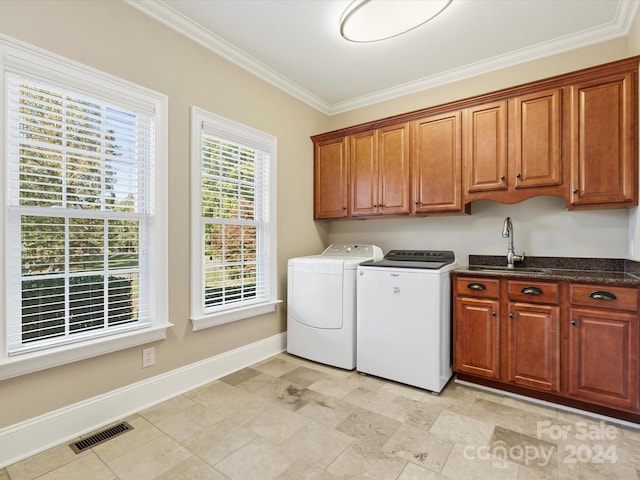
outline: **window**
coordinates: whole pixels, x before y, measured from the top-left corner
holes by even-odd
[[[197,188],[192,197],[192,311],[191,319],[196,330],[269,312],[275,310],[275,186],[276,138],[193,107],[192,112],[192,185]]]
[[[32,361],[34,351],[43,359],[42,352],[65,353],[63,361],[51,360],[24,368],[32,370],[110,351],[120,348],[163,338],[166,326],[166,281],[156,278],[165,268],[165,209],[157,187],[164,183],[166,164],[163,144],[166,106],[164,97],[47,54],[4,46],[7,52],[3,66],[3,94],[5,98],[4,188],[6,203],[3,209],[5,220],[4,294],[6,317],[2,357]],[[86,351],[69,355],[68,350],[80,350]]]

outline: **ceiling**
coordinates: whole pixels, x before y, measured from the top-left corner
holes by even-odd
[[[184,34],[225,58],[328,115],[335,114],[502,68],[627,35],[638,11],[640,0],[453,0],[449,8],[425,25],[403,35],[379,42],[354,43],[344,40],[339,33],[339,19],[351,0],[124,0],[130,5]]]

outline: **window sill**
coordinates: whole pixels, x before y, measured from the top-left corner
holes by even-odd
[[[222,312],[195,317],[192,316],[190,319],[192,323],[192,330],[196,331],[236,321],[252,317],[261,315],[275,311],[276,305],[282,302],[282,300],[275,300],[254,305],[228,310]]]
[[[18,376],[38,371],[113,352],[165,339],[167,328],[174,326],[170,322],[146,328],[108,337],[101,338],[80,343],[72,344],[15,356],[0,360],[0,380]]]

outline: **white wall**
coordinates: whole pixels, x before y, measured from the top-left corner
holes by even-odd
[[[504,218],[509,215],[513,221],[516,253],[520,254],[524,250],[527,255],[538,256],[557,256],[623,258],[627,257],[628,247],[628,209],[585,211],[566,211],[564,200],[556,197],[538,197],[513,205],[504,205],[491,201],[479,201],[472,203],[471,215],[438,217],[383,219],[355,221],[330,222],[329,239],[330,243],[357,242],[378,244],[386,253],[389,249],[434,249],[453,250],[460,264],[467,264],[468,254],[506,255],[508,242],[501,235]]]

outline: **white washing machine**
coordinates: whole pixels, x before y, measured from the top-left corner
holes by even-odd
[[[291,354],[322,363],[350,370],[355,368],[356,363],[356,273],[358,265],[365,260],[382,260],[383,254],[379,246],[364,244],[335,244],[330,246],[319,255],[293,258],[288,261],[287,322],[287,351]]]
[[[458,267],[452,251],[392,250],[380,262],[364,262],[358,268],[357,291],[357,367],[359,371],[439,393],[452,376],[451,339],[451,271]]]

